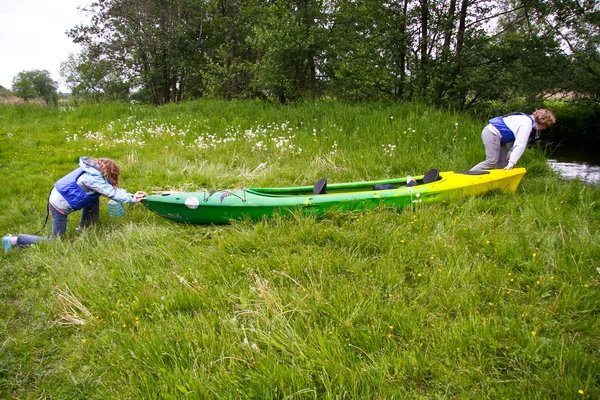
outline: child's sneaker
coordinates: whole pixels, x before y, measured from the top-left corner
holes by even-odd
[[[6,253],[7,252],[13,247],[12,240],[11,242],[12,235],[10,234],[6,234],[2,239],[2,243]]]

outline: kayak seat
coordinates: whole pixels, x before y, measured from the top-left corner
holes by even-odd
[[[424,184],[426,184],[434,182],[440,179],[439,169],[431,169],[425,173],[422,180]]]
[[[326,178],[322,178],[314,185],[313,189],[313,193],[316,194],[326,194],[327,183],[327,179]]]

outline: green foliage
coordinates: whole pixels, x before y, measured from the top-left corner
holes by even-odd
[[[563,46],[569,49],[569,64],[563,71],[563,94],[569,97],[574,104],[592,109],[598,118],[600,113],[600,15],[597,2],[593,0],[575,1],[568,0],[555,3],[558,26],[564,26],[564,32],[561,37]]]
[[[116,63],[110,60],[104,59],[97,48],[93,50],[90,46],[79,55],[70,54],[67,61],[61,63],[61,74],[65,79],[66,83],[71,89],[73,94],[78,97],[98,100],[102,99],[114,101],[119,100],[128,100],[130,89],[132,83],[126,79],[121,75],[117,75],[118,69]]]
[[[52,80],[49,71],[32,70],[30,71],[23,71],[17,74],[13,79],[12,85],[13,93],[17,96],[25,100],[41,98],[47,102],[45,103],[56,103],[57,99],[57,93],[58,83]]]
[[[120,94],[134,87],[143,87],[150,91],[154,104],[181,101],[187,88],[188,79],[196,76],[197,72],[193,72],[202,64],[204,47],[201,41],[207,34],[204,30],[203,18],[206,11],[204,2],[192,0],[168,4],[153,0],[134,2],[115,0],[90,4],[91,24],[76,26],[68,34],[76,42],[84,45],[83,57],[79,60],[70,60],[63,68],[70,85],[74,88],[103,91]],[[121,77],[124,82],[119,84],[117,77]]]
[[[72,28],[69,35],[84,47],[82,54],[70,58],[63,64],[63,75],[75,93],[124,100],[132,89],[149,96],[155,105],[207,96],[230,99],[265,98],[285,102],[317,97],[350,100],[418,100],[446,109],[482,109],[498,101],[523,102],[530,108],[536,107],[552,94],[567,94],[579,104],[598,111],[599,53],[598,15],[595,1],[540,1],[522,0],[507,2],[369,0],[360,2],[307,0],[260,1],[214,0],[184,0],[180,2],[108,0],[92,4],[88,9],[91,23]]]
[[[540,152],[529,149],[521,161],[528,171],[516,194],[496,193],[398,212],[389,208],[360,213],[332,213],[320,218],[298,215],[253,223],[241,220],[226,226],[187,226],[160,219],[139,205],[126,207],[125,219],[110,219],[103,198],[99,225],[75,236],[78,215],[71,215],[66,238],[0,255],[0,398],[284,398],[596,398],[600,396],[598,264],[599,188],[557,179]],[[77,108],[0,107],[1,232],[36,232],[44,219],[48,187],[74,167],[80,155],[113,157],[123,167],[122,185],[128,190],[309,184],[326,175],[332,182],[417,174],[433,166],[445,170],[466,169],[484,157],[480,139],[481,123],[461,115],[441,112],[420,104],[347,104],[336,102],[299,103],[285,107],[257,101],[198,101],[155,107],[122,103],[85,104]],[[276,146],[283,137],[294,147]]]
[[[11,93],[9,89],[5,88],[4,87],[0,85],[0,97],[6,97],[10,95],[11,95]]]
[[[550,104],[557,118],[558,124],[549,130],[548,134],[550,134],[555,141],[577,141],[583,139],[594,139],[600,137],[600,127],[598,123],[599,116],[594,112],[593,108],[578,104],[578,101],[555,101]]]

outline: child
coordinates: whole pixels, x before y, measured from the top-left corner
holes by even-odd
[[[102,195],[121,203],[139,203],[147,194],[141,190],[132,195],[123,189],[119,188],[120,178],[120,169],[114,161],[107,158],[91,159],[87,157],[81,157],[79,161],[79,167],[56,182],[49,196],[48,205],[52,221],[52,238],[65,235],[67,225],[67,216],[74,211],[83,210],[80,222],[80,228],[86,227],[96,222],[99,217],[99,199]],[[41,236],[22,234],[15,236],[8,234],[1,239],[6,253],[15,245],[24,247],[49,239]]]

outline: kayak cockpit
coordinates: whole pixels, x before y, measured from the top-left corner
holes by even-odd
[[[407,185],[407,178],[401,178],[382,180],[357,182],[343,183],[327,185],[326,179],[321,179],[313,186],[285,187],[263,188],[247,188],[247,192],[263,196],[285,197],[288,196],[309,196],[331,194],[356,193],[395,189],[407,189],[411,187],[434,183],[442,179],[437,169],[429,171],[424,175],[412,180],[412,184]],[[388,186],[384,189],[375,187]]]

